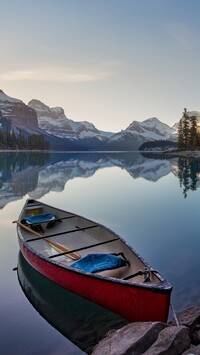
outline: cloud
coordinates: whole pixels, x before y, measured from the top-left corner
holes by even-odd
[[[113,75],[114,73],[113,69],[109,66],[107,67],[101,66],[101,68],[94,68],[83,70],[78,69],[74,68],[58,68],[52,67],[38,68],[19,70],[12,70],[0,73],[0,81],[35,81],[56,82],[77,83],[88,82],[92,82],[96,81],[103,80]]]

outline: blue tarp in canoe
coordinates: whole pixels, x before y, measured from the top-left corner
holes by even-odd
[[[41,214],[30,216],[25,217],[25,218],[21,221],[26,223],[28,224],[32,224],[46,222],[51,222],[55,220],[56,219],[55,215],[54,215],[50,213],[45,213]]]
[[[77,261],[72,264],[71,266],[82,271],[94,273],[94,272],[106,270],[110,269],[114,269],[127,265],[126,261],[120,257],[112,254],[88,254],[88,255]]]

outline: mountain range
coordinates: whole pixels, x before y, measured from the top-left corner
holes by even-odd
[[[50,143],[52,150],[68,150],[72,151],[92,150],[115,151],[137,151],[142,144],[148,141],[163,140],[177,141],[177,122],[172,128],[155,117],[149,118],[142,122],[134,121],[126,128],[117,133],[102,131],[97,129],[92,123],[85,121],[80,122],[74,121],[66,117],[63,108],[59,107],[55,107],[51,108],[37,99],[33,99],[26,105],[22,100],[10,97],[0,90],[0,130],[12,130],[17,134],[21,131],[24,135],[37,134],[41,134]],[[190,115],[195,114],[200,124],[200,112],[189,112]]]

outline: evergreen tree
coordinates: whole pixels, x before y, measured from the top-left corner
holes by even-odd
[[[181,118],[178,125],[178,147],[179,149],[183,149],[184,148],[184,144],[183,129],[183,122]]]
[[[20,132],[17,139],[17,145],[19,150],[22,150],[27,148],[27,142],[25,137],[22,133],[21,130]]]
[[[179,122],[178,127],[178,148],[184,150],[191,149],[193,150],[198,148],[200,144],[200,136],[198,132],[197,120],[197,116],[194,115],[190,117],[188,113],[186,108],[184,108],[183,116]]]
[[[29,136],[26,138],[21,131],[17,136],[14,132],[10,132],[9,130],[1,131],[0,129],[0,149],[4,150],[7,149],[12,150],[16,149],[21,150],[48,150],[51,148],[49,143],[46,141],[42,135],[38,135],[34,134]]]
[[[183,128],[183,136],[184,148],[186,151],[189,147],[190,139],[190,119],[186,108],[184,108],[183,117],[182,116]]]
[[[17,145],[17,138],[14,131],[12,131],[11,138],[12,143],[11,148],[12,149],[16,149]]]
[[[190,131],[190,144],[191,148],[196,148],[198,145],[198,141],[197,124],[197,117],[194,115],[190,117],[191,126]]]

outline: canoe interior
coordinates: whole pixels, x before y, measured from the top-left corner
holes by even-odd
[[[50,228],[47,223],[41,223],[42,230],[37,231],[42,237],[46,237],[53,242],[59,243],[71,250],[77,250],[77,252],[81,258],[91,253],[122,253],[129,262],[130,264],[117,269],[101,271],[96,274],[121,280],[134,274],[148,266],[151,271],[149,280],[145,282],[144,275],[140,275],[128,278],[127,283],[133,283],[153,285],[159,285],[163,280],[159,273],[153,271],[141,257],[131,248],[116,234],[107,228],[92,221],[72,213],[57,209],[51,206],[46,205],[34,200],[27,200],[19,220],[23,220],[25,216],[35,215],[42,213],[51,213],[55,215],[57,219],[61,219],[52,226]],[[18,226],[19,236],[22,242],[22,243],[27,242],[29,248],[34,252],[43,257],[47,258],[51,257],[51,262],[54,263],[59,264],[63,267],[70,267],[73,262],[69,254],[57,256],[59,254],[57,250],[44,239],[38,239],[39,237],[23,229]]]

